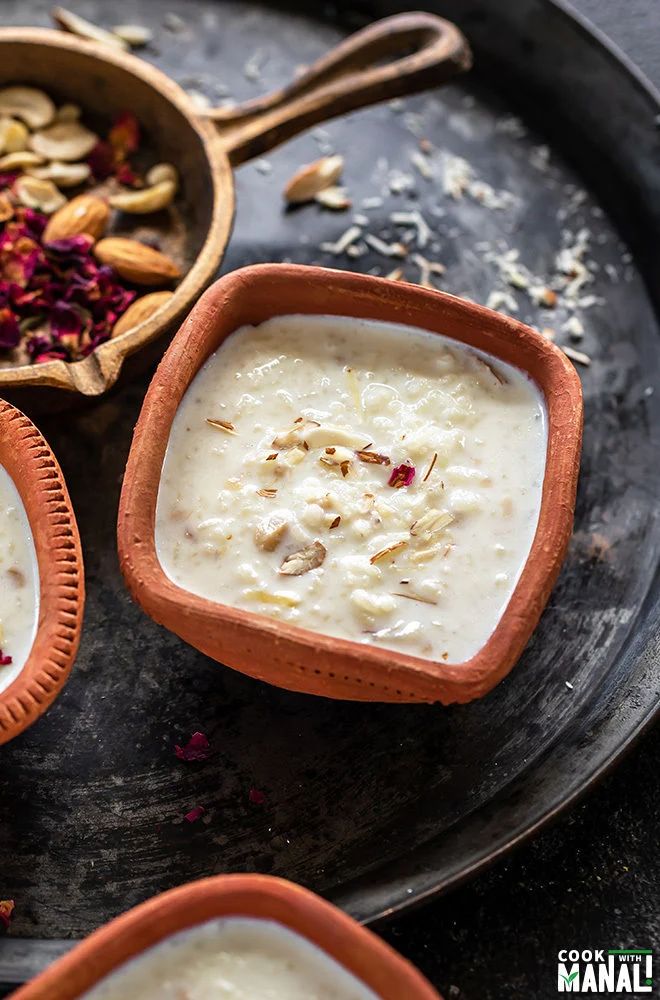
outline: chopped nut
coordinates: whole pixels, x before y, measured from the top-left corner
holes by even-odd
[[[433,509],[426,512],[411,525],[410,530],[411,535],[416,536],[420,536],[425,534],[434,535],[440,532],[455,520],[454,515],[447,511],[442,511]]]
[[[55,105],[46,93],[35,88],[19,86],[12,86],[0,90],[0,116],[9,116],[17,118],[26,123],[29,128],[34,129],[44,128],[53,120],[55,113]]]
[[[43,130],[36,132],[30,137],[29,144],[32,150],[49,160],[63,161],[67,162],[83,160],[91,151],[98,142],[98,136],[75,120],[70,122],[58,122]]]
[[[338,527],[341,521],[341,516],[337,515],[330,524],[329,527],[329,531]]]
[[[63,163],[54,161],[45,166],[34,168],[29,171],[31,175],[46,180],[51,180],[60,188],[74,187],[83,183],[91,176],[91,169],[87,163]]]
[[[265,498],[274,498],[277,494],[277,489],[273,488],[262,488],[257,490],[257,494]]]
[[[0,171],[8,171],[21,170],[25,168],[39,166],[44,162],[44,158],[36,153],[26,149],[9,153],[0,158]]]
[[[113,208],[128,214],[147,214],[163,210],[171,204],[176,193],[177,185],[174,180],[164,180],[150,187],[134,190],[122,191],[109,197],[109,204]]]
[[[356,457],[361,461],[368,464],[373,464],[390,465],[390,458],[384,455],[364,449],[355,452]]]
[[[283,561],[279,569],[280,574],[294,576],[301,575],[320,566],[324,561],[327,551],[324,545],[320,541],[316,540],[298,551],[290,554]]]
[[[304,438],[311,447],[342,446],[349,448],[363,448],[369,443],[365,434],[361,434],[330,424],[319,424],[305,432]]]
[[[117,37],[132,48],[139,48],[149,44],[153,38],[153,34],[150,29],[142,25],[132,24],[122,24],[113,27],[112,32]]]
[[[52,17],[60,28],[85,39],[101,43],[117,49],[128,50],[129,44],[116,34],[105,30],[82,17],[64,8],[57,6],[52,9]]]
[[[21,151],[27,148],[29,133],[23,122],[13,118],[0,118],[0,153],[12,153]]]
[[[385,557],[402,549],[408,544],[406,539],[397,542],[385,548],[380,550],[370,557],[370,563],[373,565],[385,558]]]
[[[346,210],[352,206],[352,201],[347,195],[345,187],[333,185],[318,192],[315,196],[314,200],[325,208],[337,211],[341,211]]]
[[[590,356],[567,345],[563,345],[561,348],[565,355],[575,362],[587,366],[591,365],[591,360]]]
[[[285,535],[288,528],[288,522],[282,515],[275,514],[263,519],[256,527],[254,533],[254,540],[256,545],[264,551],[273,551],[278,545]]]
[[[437,605],[437,601],[425,597],[408,591],[409,592],[393,592],[394,596],[402,597],[411,600],[430,605]]]
[[[432,472],[438,457],[438,453],[434,453],[433,458],[425,474],[422,479],[422,482],[426,482]]]
[[[229,421],[221,420],[220,419],[206,418],[206,422],[213,427],[220,429],[229,434],[236,435],[236,430],[234,424]]]
[[[19,201],[24,205],[47,214],[52,214],[66,204],[66,199],[52,182],[48,180],[41,180],[25,174],[17,179],[14,189]]]
[[[314,199],[318,193],[324,189],[335,185],[343,170],[344,160],[341,154],[325,157],[304,166],[292,177],[286,186],[284,193],[285,200],[290,204],[303,203]]]
[[[301,599],[298,595],[281,592],[272,592],[261,590],[246,590],[243,595],[249,599],[260,601],[264,603],[289,607],[295,607],[300,603]]]

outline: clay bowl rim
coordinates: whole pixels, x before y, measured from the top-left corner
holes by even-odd
[[[145,398],[130,452],[119,506],[118,543],[122,571],[132,595],[149,615],[213,658],[223,624],[290,656],[309,664],[327,657],[336,661],[339,669],[322,670],[294,663],[301,683],[283,682],[273,656],[266,667],[236,665],[236,659],[246,655],[237,647],[221,662],[280,687],[332,697],[374,701],[419,701],[466,702],[486,693],[507,674],[518,659],[537,624],[561,566],[570,539],[578,475],[583,420],[581,384],[573,365],[553,343],[519,321],[450,294],[401,282],[326,268],[284,264],[260,264],[241,269],[218,279],[202,297],[176,335],[154,377]],[[436,661],[326,635],[194,595],[170,581],[159,564],[155,548],[155,506],[167,438],[179,400],[207,357],[230,331],[217,337],[223,314],[239,301],[231,317],[231,330],[251,320],[258,287],[268,290],[268,302],[283,294],[286,304],[266,308],[258,319],[289,313],[318,313],[388,320],[442,333],[510,363],[531,376],[545,399],[548,430],[546,463],[538,525],[531,548],[516,587],[491,637],[472,658],[460,664]],[[200,643],[190,638],[192,621],[213,632],[213,642]],[[295,294],[321,300],[325,307],[311,309],[300,306]]]
[[[197,108],[179,85],[164,72],[136,56],[55,29],[20,27],[2,27],[0,31],[0,52],[4,45],[37,45],[55,47],[75,55],[91,57],[101,64],[109,64],[133,75],[170,103],[185,119],[191,130],[197,134],[201,147],[200,170],[202,162],[210,175],[212,205],[202,244],[193,263],[173,292],[172,298],[151,317],[125,333],[100,345],[88,357],[76,362],[53,360],[37,365],[22,365],[0,369],[0,395],[4,386],[12,390],[32,386],[45,386],[66,390],[84,396],[103,394],[114,384],[126,359],[160,336],[170,324],[181,319],[196,297],[211,281],[222,261],[232,230],[235,212],[235,185],[228,154],[212,119]]]
[[[60,467],[52,451],[35,425],[20,410],[0,399],[0,462],[14,482],[26,511],[36,550],[39,578],[39,606],[37,630],[29,655],[19,674],[0,695],[0,745],[20,734],[46,711],[60,692],[70,674],[79,644],[84,606],[84,569],[79,535],[74,512]]]
[[[14,1000],[76,1000],[119,966],[171,935],[218,917],[241,916],[275,920],[315,944],[384,1000],[442,1000],[439,994],[411,963],[373,933],[333,905],[309,890],[287,880],[261,874],[230,874],[210,877],[166,891],[128,911],[97,930],[33,980],[13,994]]]

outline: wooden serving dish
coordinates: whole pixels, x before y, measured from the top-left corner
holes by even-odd
[[[563,561],[572,528],[582,432],[582,399],[579,379],[565,355],[537,332],[515,320],[455,296],[404,283],[316,267],[265,264],[246,268],[223,277],[204,294],[174,339],[149,388],[136,429],[128,461],[119,508],[118,539],[121,569],[133,597],[150,616],[214,659],[250,675],[288,689],[344,699],[404,702],[467,702],[488,692],[514,665],[535,628]],[[547,458],[538,526],[529,556],[514,592],[493,634],[477,654],[462,664],[435,661],[320,634],[255,613],[209,601],[177,586],[165,575],[156,555],[154,531],[158,487],[171,425],[182,396],[209,355],[238,327],[289,313],[329,314],[403,323],[445,335],[485,351],[530,374],[544,395],[548,421]]]
[[[38,563],[40,600],[37,633],[29,656],[17,677],[0,695],[0,744],[5,743],[31,725],[51,704],[66,682],[78,649],[84,606],[84,581],[83,562],[77,525],[63,476],[54,455],[38,430],[26,416],[5,401],[0,400],[0,462],[15,483],[25,508],[32,532]]]
[[[33,980],[12,995],[15,1000],[75,1000],[118,967],[173,934],[218,917],[238,916],[260,918],[277,922],[313,943],[368,986],[383,1000],[442,1000],[438,993],[412,965],[375,935],[331,904],[309,891],[288,881],[268,876],[249,874],[217,876],[191,883],[161,894],[124,914],[97,931]]]
[[[0,28],[0,86],[21,82],[40,87],[61,100],[79,103],[88,114],[101,114],[108,119],[129,107],[149,129],[159,159],[174,163],[182,180],[182,215],[185,222],[184,246],[177,246],[177,256],[184,259],[185,276],[166,305],[137,327],[99,346],[86,358],[73,364],[59,360],[0,369],[0,394],[27,409],[60,409],[82,396],[98,396],[113,386],[126,362],[126,375],[150,363],[163,349],[153,342],[170,333],[216,274],[230,236],[235,204],[232,167],[263,153],[311,125],[361,107],[440,84],[470,65],[470,51],[461,33],[451,23],[422,12],[397,15],[375,23],[351,36],[282,90],[236,107],[200,111],[178,85],[144,60],[60,32],[26,28]]]

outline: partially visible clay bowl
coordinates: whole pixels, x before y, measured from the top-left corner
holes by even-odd
[[[309,891],[282,879],[254,874],[242,875],[222,875],[194,882],[162,894],[120,916],[93,934],[31,982],[13,994],[13,1000],[75,1000],[118,967],[174,933],[190,928],[217,917],[242,916],[276,921],[315,944],[374,991],[381,1000],[443,1000],[425,978],[406,960],[376,936],[334,906]]]
[[[122,570],[132,595],[150,616],[214,659],[255,677],[285,688],[337,698],[397,702],[466,702],[484,695],[504,677],[519,657],[541,615],[565,555],[572,528],[582,432],[582,400],[579,379],[564,354],[540,334],[520,322],[454,296],[405,283],[322,268],[270,264],[248,267],[223,277],[203,295],[179,331],[159,367],[146,396],[130,452],[119,509],[118,540]],[[183,395],[208,356],[238,327],[289,313],[330,314],[406,324],[442,334],[485,351],[530,374],[544,395],[548,419],[548,448],[539,522],[530,553],[514,592],[492,636],[471,659],[459,664],[431,660],[323,635],[246,610],[225,606],[192,594],[169,581],[158,561],[154,538],[156,504],[162,465],[172,422]]]
[[[76,521],[61,470],[50,448],[34,424],[22,412],[0,399],[0,463],[12,478],[24,505],[32,532],[38,562],[40,601],[37,633],[28,658],[18,676],[0,695],[0,744],[5,743],[31,725],[53,702],[68,677],[78,649],[84,604],[84,578],[81,548]]]

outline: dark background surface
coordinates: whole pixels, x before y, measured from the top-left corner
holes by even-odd
[[[607,779],[578,806],[533,841],[466,886],[392,924],[383,933],[387,940],[416,964],[446,996],[465,1000],[556,998],[557,950],[564,947],[655,948],[654,972],[657,982],[660,941],[660,868],[658,820],[660,813],[660,730],[657,725]],[[573,6],[607,34],[648,76],[660,88],[660,4],[655,0],[574,0]]]
[[[387,927],[383,935],[423,970],[446,997],[486,1000],[556,996],[556,953],[559,947],[660,947],[660,936],[657,816],[660,810],[660,781],[655,764],[660,748],[660,731],[656,728],[613,774],[576,809],[526,847],[467,886]],[[660,47],[657,43],[660,9],[656,0],[580,0],[575,6],[606,31],[660,87]]]

